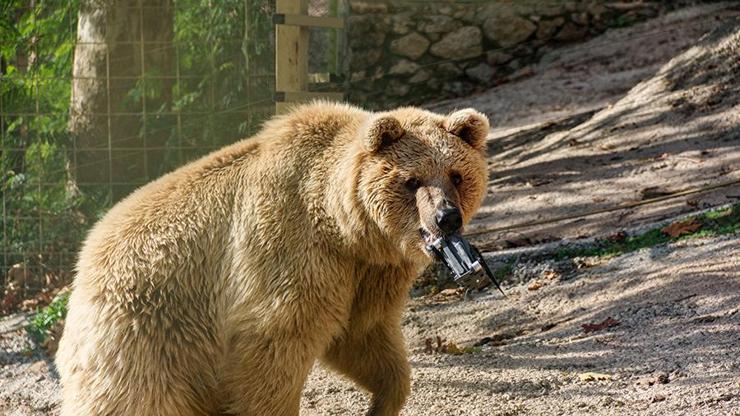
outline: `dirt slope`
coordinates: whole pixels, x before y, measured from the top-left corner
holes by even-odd
[[[629,204],[674,192],[740,180],[740,59],[740,28],[738,3],[724,3],[679,11],[634,27],[611,31],[583,45],[552,53],[534,70],[536,75],[523,81],[502,86],[476,97],[434,105],[434,109],[445,110],[471,105],[488,113],[494,125],[489,144],[490,166],[489,195],[480,213],[468,229],[472,232],[540,221]],[[478,236],[476,242],[489,250],[562,238],[610,234],[622,228],[644,224],[691,210],[731,202],[727,197],[740,196],[740,184],[709,192],[694,194],[657,204],[626,209],[586,218]],[[701,37],[717,27],[724,28],[711,37]]]

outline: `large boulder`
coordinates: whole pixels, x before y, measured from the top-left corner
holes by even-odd
[[[497,43],[502,47],[510,47],[520,43],[526,40],[537,30],[537,26],[529,20],[515,15],[495,15],[485,20],[483,24],[483,30],[487,38]]]
[[[453,32],[449,33],[431,47],[430,53],[436,56],[447,59],[464,59],[476,57],[482,55],[482,34],[480,28],[473,26],[465,26]]]
[[[391,42],[390,48],[392,52],[398,55],[405,56],[414,60],[420,58],[428,50],[430,41],[422,35],[416,32],[414,32],[397,39],[396,39]]]

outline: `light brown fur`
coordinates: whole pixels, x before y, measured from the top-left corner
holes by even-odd
[[[435,235],[434,206],[444,197],[459,205],[466,223],[477,209],[485,191],[486,171],[482,154],[489,122],[482,114],[466,109],[447,117],[408,107],[379,114],[340,104],[314,103],[268,122],[259,134],[201,158],[139,189],[117,205],[92,229],[81,251],[67,322],[56,359],[62,383],[62,415],[138,415],[176,416],[227,414],[281,416],[298,415],[301,388],[316,358],[356,381],[372,394],[371,415],[397,415],[409,392],[409,367],[399,321],[408,290],[419,270],[430,261],[419,232],[421,226]],[[418,177],[424,185],[412,193],[403,185],[410,176]],[[458,187],[449,182],[452,170],[460,173],[464,181]]]

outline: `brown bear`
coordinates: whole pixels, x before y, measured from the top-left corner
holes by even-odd
[[[302,387],[316,359],[354,380],[372,395],[369,415],[398,415],[410,390],[409,367],[400,324],[402,312],[412,281],[431,258],[425,247],[432,237],[458,231],[475,213],[485,193],[487,179],[484,150],[489,127],[487,117],[469,108],[445,116],[410,107],[376,114],[348,105],[319,102],[299,107],[266,123],[261,133],[199,159],[143,187],[113,207],[91,231],[81,250],[67,321],[56,358],[62,385],[62,416],[94,415],[177,416],[224,414],[278,416],[298,414]]]

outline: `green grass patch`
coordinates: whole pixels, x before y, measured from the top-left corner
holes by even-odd
[[[663,227],[650,230],[642,234],[622,237],[616,236],[601,240],[594,246],[582,248],[562,248],[554,255],[558,259],[563,259],[577,257],[611,257],[662,244],[690,239],[712,237],[740,232],[740,204],[736,204],[727,208],[711,211],[695,216],[686,218],[686,220],[695,220],[702,226],[695,231],[676,237],[672,237],[661,231]]]
[[[27,327],[27,330],[36,341],[43,342],[47,337],[49,332],[59,320],[64,319],[67,313],[67,308],[69,296],[69,291],[57,296],[49,305],[39,310],[31,319],[30,323]]]

